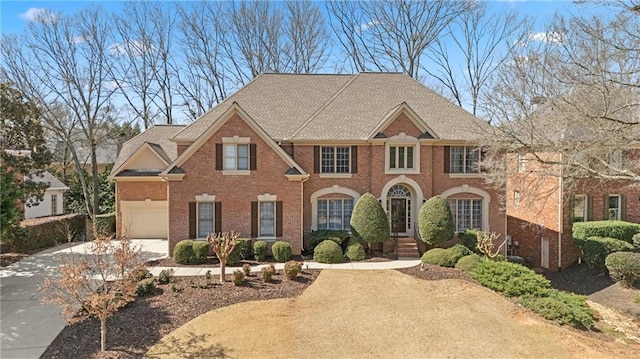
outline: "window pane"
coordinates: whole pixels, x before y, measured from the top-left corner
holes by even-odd
[[[328,215],[327,200],[318,200],[318,206],[317,217],[318,215],[317,221],[318,229],[328,229]]]
[[[205,238],[210,233],[214,232],[214,204],[211,202],[198,202],[198,229],[197,238]]]
[[[275,237],[275,202],[260,202],[259,210],[260,212],[260,222],[259,235],[263,237]]]
[[[414,160],[413,155],[414,147],[408,147],[406,148],[407,154],[406,152],[407,160],[407,168],[414,168]]]
[[[473,200],[472,203],[472,220],[471,227],[473,228],[482,230],[482,200]]]
[[[338,230],[342,229],[342,200],[329,200],[329,230]]]
[[[389,148],[389,168],[396,168],[396,147],[392,146],[390,147]]]
[[[350,149],[349,147],[336,147],[336,173],[350,173],[349,157]]]
[[[397,146],[398,152],[398,160],[397,164],[398,168],[405,168],[405,147],[399,146],[398,148]]]
[[[574,222],[581,222],[586,221],[586,196],[576,196],[574,200],[574,204],[573,219]]]
[[[470,200],[457,200],[457,225],[458,231],[463,231],[470,228],[471,220],[471,215]]]
[[[334,163],[335,165],[334,159],[335,161],[334,154],[334,147],[322,147],[321,160],[321,172],[324,173],[335,173],[335,168]]]
[[[618,196],[609,196],[609,208],[608,212],[609,212],[608,216],[610,220],[619,220],[620,197]]]
[[[344,211],[343,229],[346,230],[351,230],[350,224],[350,220],[353,209],[353,199],[345,199],[343,203]]]
[[[240,170],[248,170],[249,168],[249,145],[247,144],[243,144],[241,145],[237,145],[237,169]]]
[[[479,151],[477,147],[467,147],[466,150],[465,173],[478,173],[479,171],[478,163],[479,159]]]
[[[450,173],[464,173],[464,147],[450,147]]]

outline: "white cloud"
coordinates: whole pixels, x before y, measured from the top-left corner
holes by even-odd
[[[147,46],[140,41],[136,40],[128,40],[121,43],[115,43],[109,46],[108,50],[111,54],[119,56],[126,55],[133,56],[131,57],[139,56],[146,52],[150,49],[150,46]]]
[[[380,21],[376,20],[374,20],[360,25],[360,31],[362,32],[366,31],[371,28],[375,26],[380,24]]]
[[[49,10],[42,8],[37,8],[31,7],[27,11],[23,13],[18,15],[19,18],[32,22],[50,23],[54,21],[58,18],[58,15],[54,13]]]
[[[562,34],[558,32],[549,32],[551,33],[543,32],[539,32],[535,33],[531,33],[528,35],[528,39],[534,41],[538,41],[556,43],[561,43],[562,41]]]

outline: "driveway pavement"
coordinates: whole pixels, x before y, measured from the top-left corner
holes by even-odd
[[[42,294],[40,288],[46,276],[53,276],[58,274],[58,268],[72,252],[78,254],[87,254],[87,243],[71,243],[52,248],[30,256],[5,268],[0,271],[0,358],[38,358],[42,354],[64,327],[67,322],[58,314],[62,311],[57,305],[41,305]],[[167,240],[134,240],[135,243],[140,243],[145,259],[159,258],[166,257],[168,249]]]

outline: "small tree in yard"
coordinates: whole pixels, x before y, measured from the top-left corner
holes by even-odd
[[[477,236],[477,245],[478,251],[485,255],[488,259],[495,259],[500,253],[502,248],[505,244],[506,240],[495,250],[495,243],[501,235],[494,232],[489,233],[483,232],[479,232]]]
[[[432,245],[436,245],[452,238],[454,234],[454,226],[453,219],[449,205],[443,197],[439,196],[434,196],[424,203],[419,212],[419,231],[422,241]]]
[[[207,237],[207,241],[211,244],[213,250],[217,256],[220,262],[220,277],[219,281],[222,285],[225,281],[225,275],[226,263],[228,258],[234,250],[237,243],[236,239],[239,237],[240,233],[232,231],[230,232],[226,232],[215,234],[209,234]]]
[[[108,237],[102,237],[89,244],[87,257],[74,254],[60,269],[61,276],[53,278],[46,278],[43,287],[47,296],[42,300],[46,304],[55,304],[63,306],[63,314],[70,323],[80,322],[90,317],[95,317],[100,320],[101,328],[101,351],[105,350],[107,333],[106,322],[108,318],[114,315],[117,311],[135,298],[137,290],[137,277],[130,274],[137,269],[141,268],[143,262],[139,246],[133,245],[129,239],[125,238],[119,241],[113,241]]]
[[[387,241],[390,237],[390,230],[388,218],[384,210],[376,198],[370,193],[366,193],[359,198],[354,207],[351,218],[350,223],[354,236],[368,243],[379,243]]]

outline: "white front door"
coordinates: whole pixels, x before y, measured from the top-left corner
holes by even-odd
[[[549,267],[549,240],[545,238],[541,238],[541,266],[544,268],[548,269]]]

